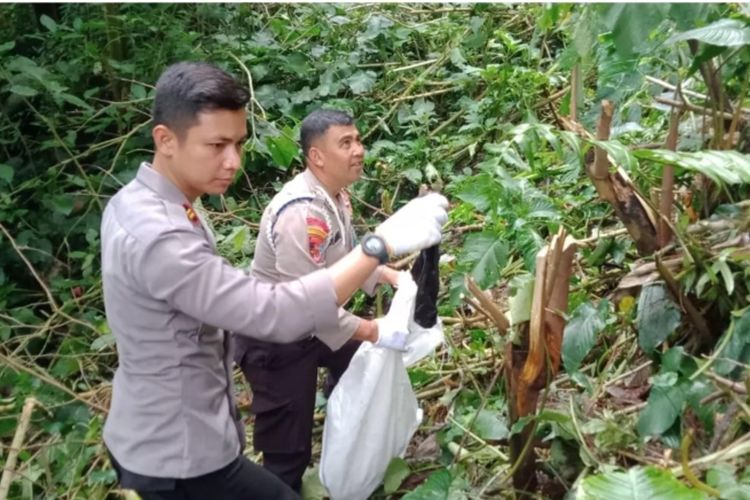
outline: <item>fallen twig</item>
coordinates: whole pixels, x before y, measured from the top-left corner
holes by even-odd
[[[510,328],[509,322],[502,311],[492,302],[471,277],[467,276],[466,281],[466,286],[467,288],[477,300],[481,306],[480,310],[488,316],[493,322],[501,335],[506,334]]]
[[[32,397],[28,397],[25,401],[8,454],[0,481],[0,500],[6,500],[11,483],[13,479],[16,462],[28,428],[33,409],[37,401]]]

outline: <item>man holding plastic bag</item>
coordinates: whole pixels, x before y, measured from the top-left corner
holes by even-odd
[[[361,177],[365,150],[351,116],[336,110],[316,110],[303,120],[300,133],[303,157],[307,168],[284,186],[264,211],[252,266],[252,276],[268,282],[282,283],[332,265],[347,254],[357,244],[351,221],[351,207],[345,188]],[[325,337],[311,337],[289,344],[281,345],[249,338],[235,338],[235,358],[249,382],[253,393],[251,410],[256,416],[254,427],[254,448],[263,452],[263,466],[299,492],[302,476],[311,458],[313,418],[318,367],[329,369],[329,389],[345,371],[361,340],[369,341],[380,347],[405,350],[407,324],[395,326],[387,320],[365,320],[340,308],[338,330],[325,333]],[[386,223],[362,240],[362,250],[385,263],[389,255],[382,236],[392,232],[407,232],[415,229]],[[378,282],[395,284],[398,273],[382,264],[363,285],[362,289],[371,294]],[[431,207],[435,198],[414,201]],[[394,254],[400,254],[402,249],[390,248]]]
[[[381,349],[367,342],[361,345],[329,398],[323,436],[319,475],[332,500],[365,500],[382,481],[389,463],[393,457],[403,457],[409,442],[422,420],[422,414],[411,386],[406,368],[433,352],[443,342],[443,331],[437,315],[436,304],[438,281],[438,248],[434,247],[423,251],[411,273],[399,272],[398,287],[387,315],[378,322],[395,331],[408,331],[404,353]]]

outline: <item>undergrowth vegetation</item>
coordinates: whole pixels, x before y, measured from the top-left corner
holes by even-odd
[[[302,167],[296,139],[301,118],[322,105],[353,113],[367,146],[366,176],[351,189],[357,224],[361,234],[417,194],[421,183],[443,191],[452,203],[442,251],[440,308],[447,344],[409,373],[426,417],[404,459],[395,459],[374,498],[509,498],[526,494],[542,498],[750,498],[750,371],[750,283],[747,188],[750,183],[748,86],[750,70],[750,11],[746,5],[702,4],[511,5],[495,4],[64,4],[0,4],[0,463],[6,464],[19,422],[29,426],[17,457],[9,498],[121,498],[100,437],[117,357],[102,305],[98,227],[107,198],[134,176],[139,162],[151,159],[150,112],[154,80],[167,65],[178,60],[210,60],[233,73],[253,90],[243,168],[226,195],[205,197],[201,204],[216,233],[221,254],[240,267],[251,262],[261,212],[276,190]],[[506,342],[518,342],[519,332],[499,332],[465,289],[467,275],[516,323],[528,318],[536,255],[561,228],[577,240],[562,347],[562,370],[542,390],[535,414],[510,423],[503,371]],[[602,201],[589,173],[597,148],[625,173],[644,204],[658,214],[664,173],[674,166],[670,243],[645,254],[610,203]],[[534,492],[517,491],[512,480],[519,463],[510,454],[508,442],[533,423]],[[607,138],[596,136],[604,99],[615,109]],[[323,497],[312,468],[304,486],[307,499]],[[360,294],[351,307],[370,315],[374,303]],[[247,413],[247,394],[237,371],[239,407]],[[25,423],[20,415],[28,397],[36,402]],[[664,146],[672,123],[677,147]]]

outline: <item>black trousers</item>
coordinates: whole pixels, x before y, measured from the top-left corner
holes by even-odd
[[[251,387],[253,395],[250,410],[255,414],[254,431],[254,448],[263,452],[263,466],[276,475],[296,491],[300,492],[303,473],[311,460],[313,419],[314,413],[318,366],[330,369],[325,393],[330,394],[361,342],[349,341],[337,351],[333,351],[315,337],[291,344],[274,344],[235,336],[235,360],[241,368]]]
[[[122,487],[135,490],[142,500],[242,500],[300,500],[299,495],[270,472],[241,455],[227,466],[214,472],[192,478],[182,479],[160,478],[144,476],[123,469],[110,453],[110,458],[117,474],[118,481]]]

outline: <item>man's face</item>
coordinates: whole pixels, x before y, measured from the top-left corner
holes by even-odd
[[[354,125],[336,125],[330,127],[323,136],[314,141],[311,149],[318,150],[310,152],[311,159],[318,167],[322,168],[330,188],[337,190],[347,187],[359,179],[363,172],[363,164],[365,149],[361,142],[360,134]]]
[[[243,108],[238,110],[215,110],[198,113],[198,122],[187,130],[181,138],[176,138],[172,150],[173,176],[184,193],[191,199],[204,194],[223,194],[229,186],[241,165],[242,148],[247,134],[246,112]]]

